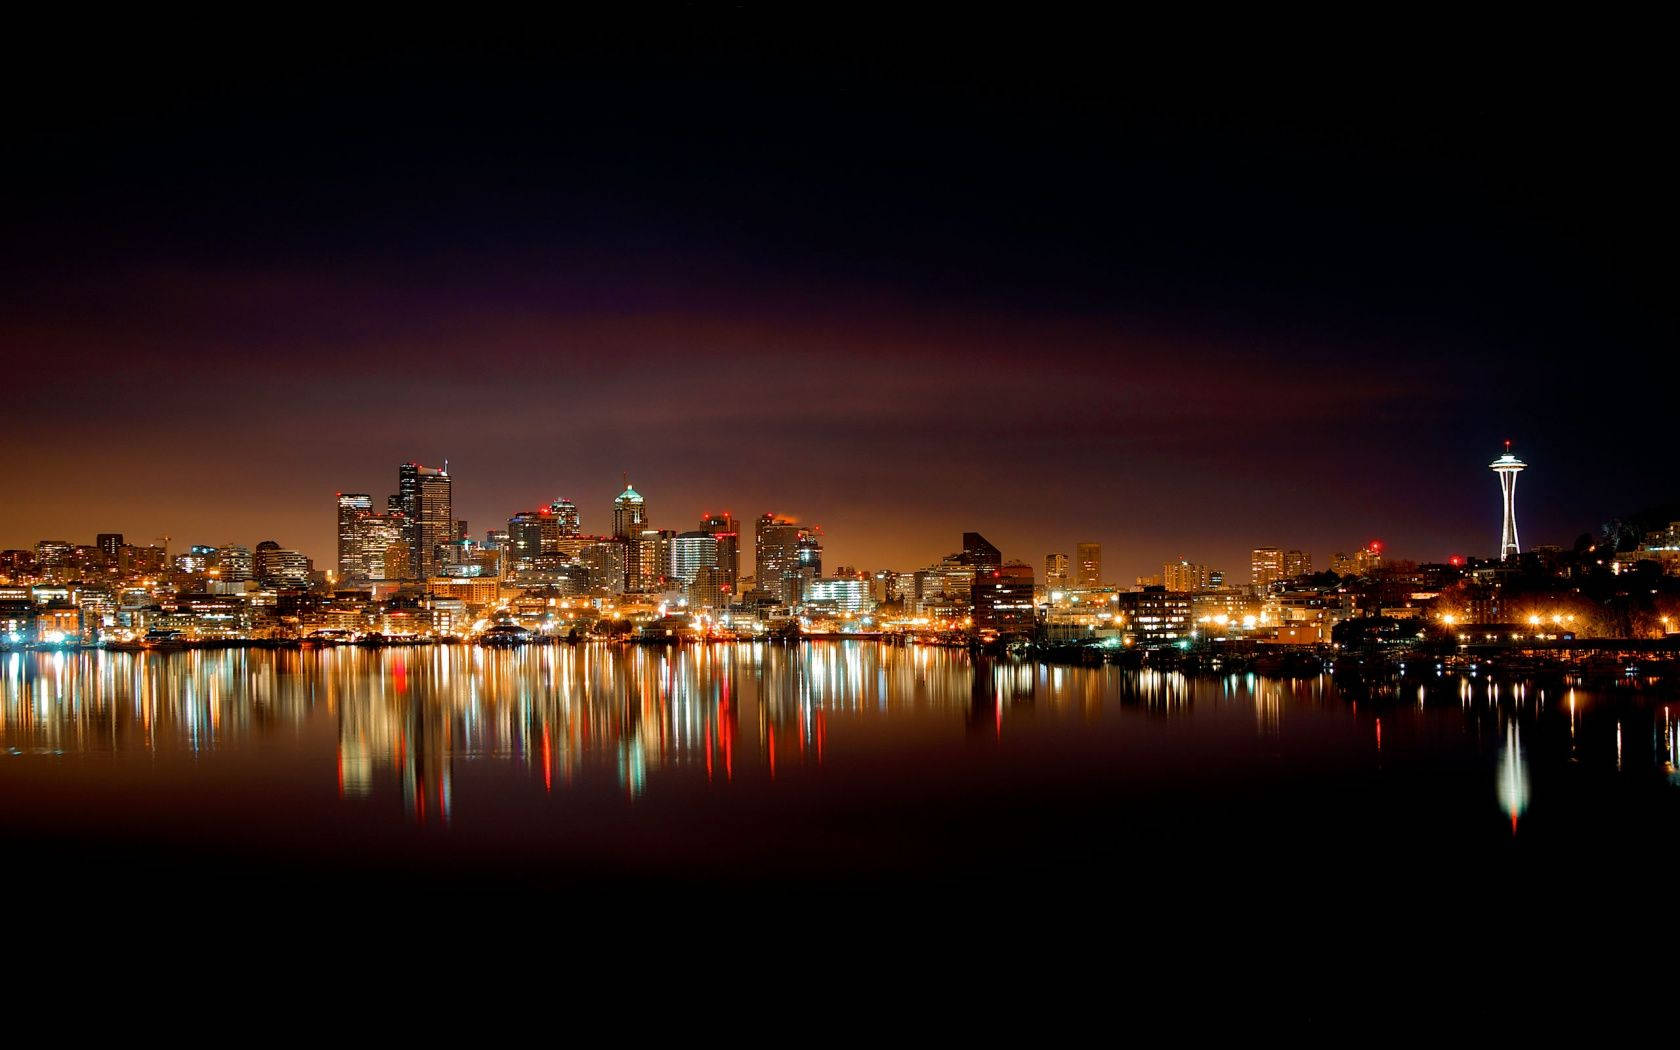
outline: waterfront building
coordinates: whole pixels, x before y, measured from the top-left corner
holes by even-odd
[[[818,610],[838,614],[846,613],[857,614],[871,610],[874,604],[868,581],[857,577],[837,577],[825,579],[810,579],[803,582],[802,603],[814,611]]]
[[[990,569],[977,571],[971,585],[970,598],[974,631],[1005,636],[1029,636],[1036,625],[1034,582],[1032,567],[1016,562]]]
[[[1116,608],[1127,630],[1142,646],[1149,647],[1175,643],[1188,637],[1192,629],[1191,600],[1189,594],[1169,592],[1163,587],[1152,587],[1139,591],[1117,593]]]

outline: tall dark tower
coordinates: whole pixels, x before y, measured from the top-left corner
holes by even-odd
[[[716,584],[726,604],[738,590],[739,568],[739,524],[729,512],[719,514],[705,513],[701,519],[700,528],[712,534],[716,542]]]
[[[410,578],[423,580],[437,574],[440,564],[438,548],[453,539],[455,526],[452,502],[452,481],[446,468],[431,468],[410,461],[399,469],[399,489],[397,501],[407,520],[405,539],[410,547]]]
[[[963,562],[978,572],[984,571],[988,572],[999,569],[1002,565],[1001,552],[977,532],[964,532],[962,537],[963,543]]]

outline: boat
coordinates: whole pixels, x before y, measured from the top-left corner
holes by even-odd
[[[145,649],[157,651],[172,651],[186,648],[188,639],[180,631],[171,629],[154,629],[147,632],[141,643]]]
[[[498,624],[487,629],[476,639],[480,645],[504,647],[528,644],[533,638],[533,633],[528,629],[515,624]]]

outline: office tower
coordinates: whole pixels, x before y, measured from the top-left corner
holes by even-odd
[[[454,533],[452,494],[452,480],[446,468],[433,468],[410,462],[399,468],[399,508],[406,517],[406,539],[410,549],[410,578],[423,580],[437,574],[440,567],[438,547],[452,540]]]
[[[1068,589],[1069,581],[1069,562],[1068,555],[1064,553],[1051,553],[1046,556],[1045,571],[1045,586],[1048,592],[1064,592]]]
[[[644,529],[629,542],[628,561],[629,590],[645,593],[655,593],[665,589],[668,582],[671,562],[671,544],[676,534],[670,530]]]
[[[709,609],[724,609],[729,603],[729,592],[724,589],[724,575],[718,567],[710,565],[700,565],[685,588],[685,592],[690,608],[694,610]]]
[[[820,578],[821,546],[807,530],[791,520],[766,512],[755,524],[755,572],[757,589],[771,595],[785,605],[796,605],[802,592],[801,573]],[[815,572],[809,572],[814,560]]]
[[[470,538],[469,524],[467,520],[463,519],[455,519],[452,537],[453,542],[459,543],[468,542]]]
[[[359,556],[362,568],[357,581],[379,581],[403,579],[407,572],[408,549],[405,537],[407,533],[406,520],[402,514],[393,512],[374,513],[370,512],[361,519],[359,531]]]
[[[1179,561],[1163,564],[1160,585],[1170,592],[1192,592],[1210,589],[1210,571],[1206,565],[1198,563],[1192,563],[1182,557]]]
[[[1255,590],[1262,592],[1268,589],[1270,585],[1284,578],[1284,556],[1281,549],[1274,547],[1252,548],[1251,555],[1251,583]]]
[[[601,594],[615,594],[624,592],[627,575],[626,552],[628,544],[621,540],[604,540],[587,545],[580,554],[580,559],[588,568],[588,579],[591,592]]]
[[[1036,622],[1033,572],[1029,566],[1017,562],[977,572],[971,586],[971,598],[973,626],[976,632],[1004,635],[1031,635]]]
[[[711,568],[717,566],[717,537],[709,531],[698,530],[679,534],[670,540],[669,547],[671,555],[669,573],[672,580],[685,588],[693,582],[699,569],[703,567]]]
[[[366,569],[360,533],[362,518],[372,512],[372,498],[369,493],[336,493],[338,542],[337,547],[337,574],[340,582],[355,582],[366,578]]]
[[[802,596],[807,585],[811,582],[822,578],[822,546],[815,529],[803,530],[796,543],[796,568],[795,577],[790,583],[789,590],[795,600]]]
[[[485,549],[498,550],[509,545],[511,541],[509,532],[505,530],[487,530],[484,543]]]
[[[1119,593],[1116,605],[1128,632],[1134,635],[1140,645],[1147,647],[1173,643],[1189,634],[1192,629],[1191,610],[1192,600],[1188,595],[1169,592],[1163,587],[1150,587],[1140,591]]]
[[[1518,473],[1526,469],[1526,464],[1511,453],[1508,440],[1504,454],[1488,465],[1499,477],[1502,495],[1502,522],[1499,560],[1507,560],[1520,554],[1520,547],[1514,509],[1514,497]]]
[[[572,537],[581,535],[581,516],[574,502],[565,498],[558,498],[551,503],[549,508],[555,519],[561,536]]]
[[[829,579],[810,579],[803,582],[801,601],[805,606],[833,614],[858,614],[866,612],[873,608],[874,603],[870,590],[870,581],[863,577],[837,576]]]
[[[990,571],[1002,567],[1001,552],[977,532],[964,532],[962,536],[963,548],[963,563],[975,569],[977,573]]]
[[[509,519],[506,533],[514,560],[529,560],[550,552],[547,548],[554,545],[558,539],[558,525],[553,515],[546,510],[521,511]]]
[[[647,526],[645,498],[626,482],[626,488],[614,500],[614,537],[627,540],[637,537]]]
[[[118,561],[120,550],[124,544],[124,535],[119,533],[99,533],[96,538],[96,545],[104,555],[108,562],[114,565]]]
[[[1083,589],[1092,589],[1101,587],[1102,575],[1102,555],[1100,543],[1087,542],[1076,545],[1077,572],[1077,587]]]
[[[255,568],[253,554],[250,549],[240,545],[225,544],[217,548],[216,562],[219,578],[225,582],[245,582],[255,578]]]
[[[739,575],[739,524],[728,511],[717,514],[708,512],[701,517],[700,528],[711,533],[716,541],[716,552],[715,565],[718,575],[718,584],[725,601],[738,590]]]
[[[1286,551],[1283,557],[1283,578],[1290,579],[1311,574],[1313,572],[1311,556],[1309,552],[1297,550]]]
[[[282,548],[276,541],[268,540],[258,544],[253,555],[253,567],[257,580],[267,587],[305,587],[309,585],[310,562],[301,552]]]

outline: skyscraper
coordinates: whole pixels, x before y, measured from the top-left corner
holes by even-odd
[[[252,580],[255,574],[255,565],[252,550],[241,545],[225,544],[217,548],[216,565],[220,579],[224,582],[242,582]]]
[[[1046,556],[1045,569],[1045,585],[1048,592],[1064,591],[1068,589],[1069,581],[1069,562],[1068,555],[1064,553],[1051,553]]]
[[[1102,573],[1102,552],[1100,543],[1089,542],[1078,544],[1076,548],[1077,570],[1077,586],[1082,589],[1092,589],[1101,587]]]
[[[1251,549],[1251,582],[1256,592],[1264,592],[1274,583],[1284,578],[1284,553],[1277,547],[1263,547]]]
[[[974,629],[979,632],[1021,636],[1032,634],[1036,621],[1033,573],[1031,567],[1018,562],[978,571],[971,585],[972,618]]]
[[[628,540],[635,538],[647,527],[647,510],[644,497],[626,482],[626,488],[614,500],[614,529],[613,534],[616,538]]]
[[[1500,560],[1507,560],[1519,554],[1520,548],[1514,509],[1514,497],[1518,473],[1526,469],[1526,464],[1514,456],[1510,450],[1510,442],[1507,440],[1505,453],[1488,465],[1499,475],[1502,493],[1502,531],[1500,549]]]
[[[802,573],[813,578],[821,576],[821,546],[807,530],[791,520],[767,512],[757,520],[755,528],[755,572],[758,589],[774,596],[785,605],[797,604],[803,589],[801,579]]]
[[[425,579],[438,574],[441,563],[438,548],[454,539],[454,523],[452,499],[452,482],[446,468],[431,468],[410,461],[399,469],[398,507],[406,517],[407,539],[410,549],[410,578]]]
[[[1162,584],[1168,592],[1193,592],[1209,589],[1211,572],[1205,564],[1191,562],[1182,558],[1177,561],[1164,564],[1161,576]]]
[[[1289,550],[1283,556],[1283,578],[1290,579],[1311,574],[1313,570],[1311,553],[1305,551],[1297,550]]]
[[[706,512],[702,517],[699,528],[711,533],[716,541],[715,573],[713,578],[722,602],[726,604],[737,591],[739,574],[739,524],[729,512],[715,513]]]
[[[372,495],[364,493],[336,493],[338,539],[337,548],[337,576],[340,583],[353,582],[366,579],[367,575],[361,537],[361,520],[372,511]]]
[[[558,525],[560,535],[566,537],[577,536],[581,534],[581,516],[574,502],[565,498],[558,498],[550,504],[549,510],[553,513]]]
[[[116,564],[119,558],[120,549],[124,546],[124,535],[119,533],[99,533],[96,538],[96,544],[111,564]]]
[[[977,532],[964,532],[962,537],[963,547],[963,563],[974,568],[977,573],[986,572],[1000,568],[1003,563],[1000,551]]]
[[[673,581],[686,588],[693,583],[699,570],[704,567],[715,567],[717,556],[717,538],[713,533],[702,529],[679,534],[669,540],[671,560],[669,574]]]
[[[363,569],[362,581],[379,581],[402,578],[406,574],[409,548],[406,543],[406,519],[402,514],[394,512],[376,513],[370,512],[360,520],[360,553]]]

